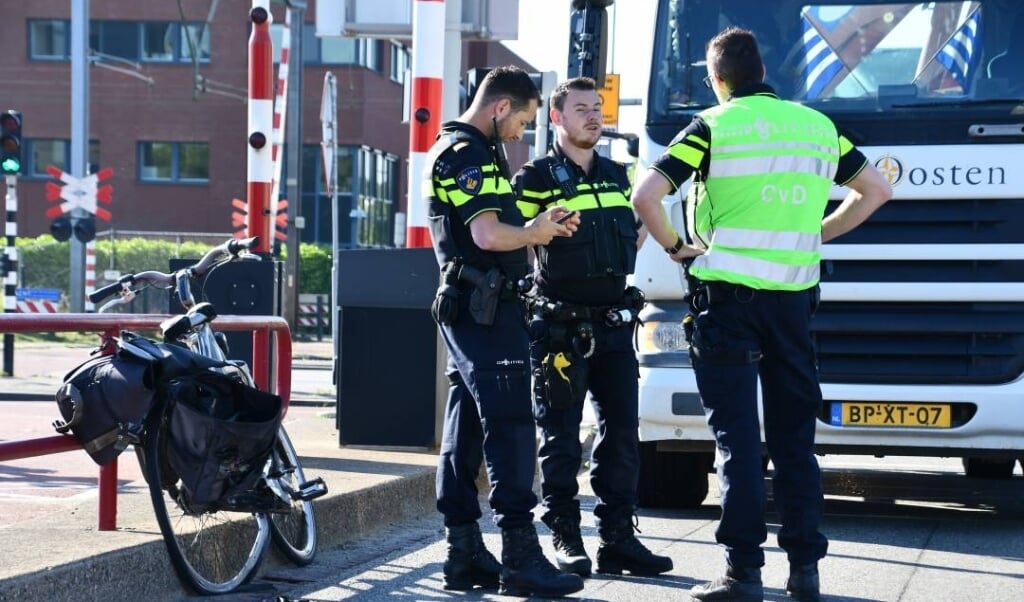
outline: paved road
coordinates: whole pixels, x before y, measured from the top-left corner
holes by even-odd
[[[1007,481],[976,480],[963,478],[959,460],[830,456],[823,459],[827,494],[825,532],[831,538],[830,555],[821,565],[825,599],[835,602],[895,601],[904,602],[1017,602],[1024,599],[1024,479],[1018,475]],[[257,591],[224,598],[233,602],[269,600],[283,592],[292,600],[381,600],[399,598],[418,600],[509,600],[492,593],[453,594],[440,589],[440,572],[444,557],[444,541],[437,517],[403,523],[371,538],[323,552],[311,567],[274,572],[269,576],[277,591],[271,595]],[[576,599],[608,601],[650,602],[688,600],[687,590],[699,581],[716,576],[723,563],[713,535],[717,514],[715,490],[703,508],[695,511],[641,511],[640,538],[650,547],[675,559],[675,569],[662,579],[594,576]],[[783,591],[786,567],[784,555],[775,545],[776,516],[769,514],[770,532],[764,574],[767,600],[788,600]],[[593,555],[598,539],[590,521],[585,521],[585,544]],[[490,550],[500,551],[500,535],[491,527],[485,535]],[[583,498],[585,510],[593,509],[593,497]],[[550,554],[547,535],[541,539]]]

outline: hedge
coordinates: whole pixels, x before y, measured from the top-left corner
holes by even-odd
[[[97,240],[95,246],[95,259],[97,287],[107,283],[101,277],[105,270],[117,270],[123,274],[151,270],[167,271],[170,258],[200,258],[212,245],[195,242],[176,243],[171,241],[142,238]],[[46,233],[36,238],[18,238],[16,242],[19,258],[19,287],[59,289],[66,294],[70,285],[70,242],[58,242]],[[328,294],[330,290],[331,254],[329,246],[300,243],[299,293]],[[283,254],[280,261],[285,259]]]

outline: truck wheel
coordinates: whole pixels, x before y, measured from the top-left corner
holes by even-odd
[[[655,442],[645,442],[640,444],[640,472],[638,490],[639,506],[647,508],[663,508],[690,509],[700,507],[707,496],[709,487],[708,474],[713,468],[714,454],[710,452],[690,452],[658,451]]]
[[[988,458],[972,457],[966,457],[962,459],[966,477],[974,478],[1001,479],[1007,479],[1012,476],[1015,464],[1015,459]]]

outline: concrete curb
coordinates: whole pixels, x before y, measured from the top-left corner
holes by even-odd
[[[0,575],[0,601],[101,599],[106,601],[179,600],[188,595],[177,579],[155,521],[144,481],[121,486],[117,532],[95,532],[96,501],[94,497],[66,515],[49,515],[29,524],[0,529],[0,546],[9,565]],[[323,419],[311,429],[288,427],[295,441],[302,440],[300,451],[307,476],[323,476],[331,491],[315,502],[320,550],[326,550],[398,522],[435,513],[434,488],[436,455],[425,453],[338,448],[323,423],[330,423]],[[255,580],[287,562],[271,545]]]

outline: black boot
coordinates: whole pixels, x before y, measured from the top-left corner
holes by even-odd
[[[742,569],[730,568],[725,575],[711,582],[694,586],[690,592],[693,599],[705,601],[763,602],[763,588],[760,569]]]
[[[502,530],[503,541],[501,581],[499,592],[506,595],[548,597],[560,597],[582,590],[584,586],[582,578],[577,575],[559,572],[543,555],[534,526],[532,524],[519,528]]]
[[[590,576],[592,569],[592,563],[586,552],[581,535],[580,524],[580,516],[573,517],[569,516],[558,516],[545,520],[552,532],[552,542],[555,549],[556,564],[561,571],[576,574],[582,577]]]
[[[820,580],[816,562],[811,564],[799,566],[795,565],[790,565],[790,573],[785,586],[786,591],[789,596],[801,602],[819,602],[821,598],[820,595]]]
[[[489,589],[498,588],[501,566],[493,555],[485,548],[478,524],[474,523],[446,528],[447,550],[447,557],[443,567],[443,589],[448,590],[470,590],[477,586]]]
[[[656,555],[646,548],[635,536],[633,532],[634,526],[628,523],[622,523],[602,530],[600,546],[597,551],[597,572],[601,573],[620,574],[624,571],[628,571],[634,575],[653,576],[672,570],[673,562],[669,557]]]

